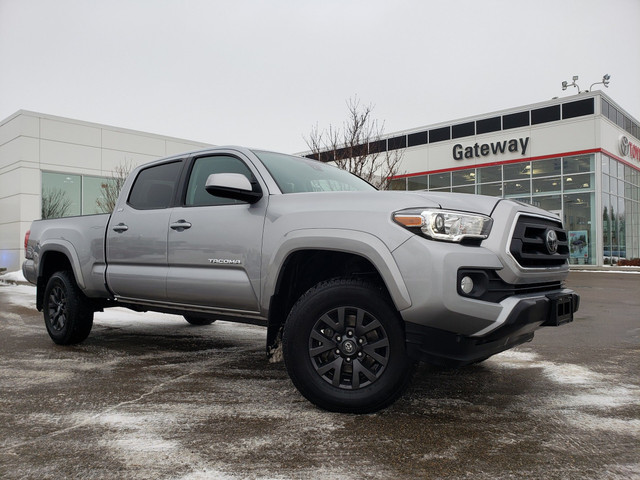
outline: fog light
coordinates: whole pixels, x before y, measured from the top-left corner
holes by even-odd
[[[461,280],[460,289],[466,294],[470,294],[472,291],[474,287],[474,283],[471,277],[467,276],[464,276]]]

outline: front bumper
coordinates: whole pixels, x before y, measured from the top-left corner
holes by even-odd
[[[438,365],[451,366],[459,366],[477,362],[518,345],[529,341],[533,338],[535,330],[543,326],[558,326],[571,322],[575,312],[579,309],[580,296],[570,289],[560,289],[543,295],[520,297],[509,297],[508,302],[510,307],[499,327],[484,335],[480,332],[472,336],[463,335],[411,322],[405,322],[407,353],[412,359]]]

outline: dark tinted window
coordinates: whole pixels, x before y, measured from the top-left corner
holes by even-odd
[[[401,148],[405,148],[407,145],[407,139],[406,135],[401,135],[403,136],[400,136],[388,139],[388,150],[392,150]]]
[[[422,131],[424,132],[419,132],[411,134],[408,135],[408,146],[410,147],[418,145],[426,144],[428,141],[428,135],[427,131]]]
[[[501,117],[495,117],[491,118],[476,121],[476,130],[477,134],[488,133],[501,130]]]
[[[220,205],[242,203],[242,201],[210,195],[205,189],[206,181],[210,174],[219,173],[236,173],[244,175],[251,182],[255,181],[255,178],[247,166],[239,159],[231,156],[223,155],[213,156],[197,158],[194,163],[190,176],[186,194],[185,205],[190,206],[199,206]]]
[[[378,153],[386,151],[386,142],[387,144],[386,138],[385,140],[381,140],[369,143],[369,152],[370,154],[374,153]]]
[[[450,126],[434,129],[429,131],[429,143],[433,143],[442,141],[451,140],[450,131]]]
[[[171,205],[176,186],[182,166],[182,162],[172,162],[147,168],[143,170],[139,173],[131,190],[128,201],[129,205],[136,209],[153,209],[166,208]]]
[[[334,161],[334,151],[330,151],[326,152],[320,152],[319,156],[319,160],[323,162],[327,162]]]
[[[351,153],[351,157],[355,157],[367,155],[367,145],[365,144],[359,144],[361,145],[356,145],[352,147]]]
[[[357,157],[362,156],[367,154],[366,148],[366,144],[364,145],[357,145],[340,148],[335,150],[335,160],[343,160]]]
[[[458,138],[475,135],[475,122],[468,122],[468,123],[453,125],[452,128],[452,138]]]
[[[531,110],[531,123],[532,125],[550,122],[560,120],[560,105],[552,105],[554,106],[545,107],[537,109]]]
[[[609,104],[609,106],[607,116],[612,122],[616,123],[617,121],[617,110],[613,105]]]
[[[562,105],[562,118],[565,119],[573,118],[586,115],[590,115],[594,113],[594,99],[592,98],[583,100],[566,103]]]
[[[342,160],[347,159],[351,157],[351,155],[349,155],[350,151],[351,150],[345,147],[346,148],[340,148],[335,150],[335,159],[338,160]]]
[[[529,112],[525,111],[506,115],[503,116],[503,129],[507,129],[516,128],[529,125]]]
[[[606,117],[608,117],[609,113],[609,104],[606,100],[602,99],[601,104],[601,114]]]

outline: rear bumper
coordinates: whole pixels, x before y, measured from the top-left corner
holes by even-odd
[[[405,322],[407,353],[412,359],[438,365],[459,366],[476,362],[520,344],[530,341],[534,335],[534,331],[543,326],[559,326],[573,321],[573,313],[578,310],[580,297],[570,289],[562,289],[542,295],[511,298],[512,307],[500,327],[484,335],[467,336],[411,322]]]
[[[33,284],[37,284],[37,274],[34,261],[31,259],[26,259],[22,265],[22,272],[24,276],[27,281]]]

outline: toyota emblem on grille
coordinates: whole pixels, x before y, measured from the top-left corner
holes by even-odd
[[[553,230],[547,230],[545,239],[545,243],[547,250],[551,255],[557,253],[558,247],[558,238],[556,232]]]

